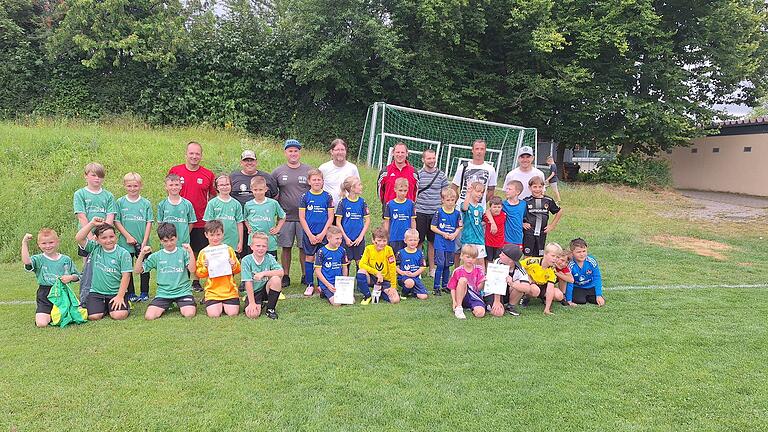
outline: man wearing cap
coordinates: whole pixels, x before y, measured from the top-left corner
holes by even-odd
[[[544,173],[533,165],[533,149],[529,146],[523,146],[519,149],[518,156],[518,167],[512,170],[506,175],[504,183],[504,190],[512,180],[517,180],[521,182],[523,186],[523,190],[519,196],[519,200],[523,200],[531,195],[529,184],[530,179],[536,176],[540,177],[543,181],[545,178]]]
[[[331,155],[331,160],[320,165],[319,170],[323,173],[324,181],[323,190],[329,193],[333,199],[334,206],[340,202],[340,188],[347,177],[353,176],[359,178],[360,175],[356,165],[346,160],[347,152],[347,144],[344,140],[337,138],[332,141],[329,147],[329,151]]]
[[[287,287],[290,283],[290,270],[292,254],[292,248],[294,244],[300,245],[303,232],[298,215],[298,206],[301,195],[310,189],[307,177],[310,166],[300,162],[302,144],[296,139],[287,139],[284,145],[284,151],[287,162],[273,170],[272,175],[278,187],[278,202],[286,214],[286,220],[278,235],[278,245],[282,248],[281,255],[281,263],[285,271],[282,281],[282,286]],[[300,267],[305,262],[304,252],[299,247],[300,261]]]
[[[504,296],[498,295],[490,295],[485,297],[486,307],[492,315],[497,316],[503,315],[504,308],[511,316],[520,316],[516,306],[522,296],[526,294],[532,295],[534,285],[530,284],[528,274],[519,262],[522,257],[522,252],[517,245],[508,244],[503,247],[498,259],[494,260],[494,264],[500,264],[509,266],[509,274],[507,278],[508,295]],[[536,287],[536,295],[538,295],[538,287]]]
[[[275,199],[278,194],[278,186],[271,174],[257,169],[257,159],[255,153],[251,150],[246,150],[241,153],[241,170],[233,171],[230,175],[232,190],[232,196],[244,206],[249,201],[253,199],[253,195],[251,189],[251,181],[254,177],[259,176],[265,178],[267,188],[266,197]],[[246,246],[241,252],[236,255],[241,259],[251,253],[250,248]],[[245,225],[243,223],[243,238],[248,239]]]
[[[466,196],[467,187],[476,181],[484,184],[486,193],[482,196],[481,207],[486,208],[486,200],[494,195],[498,175],[495,169],[492,165],[485,161],[486,150],[487,146],[485,140],[479,139],[473,142],[472,147],[472,160],[464,164],[459,165],[453,179],[451,186],[459,195],[458,203],[462,203]]]

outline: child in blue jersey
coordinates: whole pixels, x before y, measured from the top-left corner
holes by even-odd
[[[570,248],[572,255],[572,259],[569,263],[569,267],[571,274],[574,278],[574,282],[567,285],[566,292],[566,299],[571,306],[589,303],[601,306],[605,305],[605,300],[602,294],[602,276],[597,262],[593,256],[588,255],[587,244],[584,239],[578,238],[570,241]]]
[[[402,298],[413,296],[423,300],[428,298],[427,291],[420,276],[426,270],[426,262],[422,250],[418,249],[419,237],[419,232],[415,229],[408,229],[405,233],[405,241],[406,247],[396,252],[397,272],[397,281],[402,290]]]
[[[480,182],[472,182],[467,189],[467,198],[462,203],[461,208],[463,229],[462,230],[461,241],[462,245],[470,245],[476,248],[478,252],[477,259],[483,263],[486,256],[485,245],[485,236],[483,224],[483,218],[484,210],[480,202],[485,192],[485,185]]]
[[[342,232],[340,228],[336,226],[332,226],[328,228],[327,236],[327,244],[319,249],[316,254],[314,269],[315,275],[317,276],[322,294],[333,307],[341,305],[335,301],[335,280],[337,276],[347,276],[349,261],[345,249],[341,246],[342,240]]]
[[[116,205],[115,228],[121,233],[117,244],[129,252],[133,258],[137,258],[140,251],[149,243],[152,224],[154,219],[152,206],[150,201],[140,195],[142,187],[142,178],[138,173],[130,172],[123,176],[123,184],[126,191],[126,195],[118,199]],[[135,302],[148,301],[150,276],[149,272],[140,272],[140,295],[136,296],[132,273],[127,290],[129,302]]]
[[[326,234],[334,219],[334,212],[333,199],[328,192],[323,191],[323,173],[316,169],[310,169],[306,175],[311,188],[301,196],[299,203],[299,221],[303,229],[302,248],[305,254],[305,281],[308,285],[304,293],[306,297],[311,297],[315,291],[314,278],[314,271],[315,253],[326,241]]]
[[[456,238],[461,234],[462,228],[461,214],[456,208],[456,203],[458,196],[457,192],[448,186],[441,191],[441,196],[442,206],[438,210],[433,217],[430,229],[436,234],[434,243],[436,271],[434,281],[433,291],[436,296],[441,295],[441,288],[447,291],[447,285],[451,274],[449,269],[454,263],[454,253],[456,249]]]
[[[396,253],[405,246],[404,237],[406,229],[416,229],[416,221],[415,206],[414,202],[406,198],[409,190],[409,181],[405,178],[398,178],[395,182],[395,189],[396,197],[387,203],[383,217],[384,221],[383,226],[389,233],[389,244],[392,249]]]
[[[523,189],[523,185],[520,181],[514,180],[508,183],[505,193],[507,198],[502,203],[502,210],[506,215],[506,219],[504,227],[504,231],[505,243],[516,245],[522,250],[523,246],[523,221],[526,210],[526,202],[518,198]]]
[[[368,205],[362,197],[362,182],[358,177],[350,176],[345,179],[341,186],[341,200],[336,209],[336,225],[340,227],[342,233],[344,246],[347,252],[347,256],[350,261],[355,261],[357,267],[366,246],[365,237],[370,225],[370,215]]]

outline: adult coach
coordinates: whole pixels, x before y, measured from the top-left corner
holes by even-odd
[[[533,149],[529,146],[523,146],[519,149],[518,156],[518,167],[512,170],[506,175],[504,183],[504,190],[512,180],[517,180],[521,182],[523,186],[523,190],[519,196],[520,201],[531,195],[529,184],[530,179],[536,176],[540,177],[543,181],[545,178],[544,173],[533,165]]]
[[[324,185],[323,190],[329,193],[333,199],[334,206],[338,205],[340,201],[340,187],[346,178],[352,176],[360,178],[360,175],[356,165],[346,160],[348,147],[347,144],[343,139],[337,138],[332,141],[329,147],[329,151],[331,155],[331,160],[320,165],[319,170],[323,173],[324,181]]]
[[[216,195],[215,182],[215,175],[200,164],[203,152],[201,144],[191,140],[186,147],[185,163],[171,168],[168,173],[179,175],[182,186],[180,195],[192,203],[197,220],[190,231],[190,245],[196,256],[208,243],[204,233],[204,224],[203,217],[208,201]],[[203,291],[199,281],[195,276],[192,286],[195,291]]]
[[[262,171],[257,168],[258,162],[255,153],[251,150],[246,150],[241,153],[241,169],[234,171],[230,174],[230,178],[232,187],[232,196],[244,207],[247,202],[253,199],[253,195],[251,189],[251,180],[258,176],[265,178],[267,188],[266,197],[275,199],[278,195],[278,187],[276,182],[270,173]],[[246,244],[238,255],[239,260],[251,253],[250,248]],[[248,238],[245,225],[244,223],[242,228],[244,240]]]
[[[430,227],[432,219],[437,210],[441,205],[441,192],[443,188],[448,187],[449,183],[444,172],[436,167],[436,152],[432,149],[426,149],[422,155],[423,168],[418,172],[418,185],[415,204],[416,218],[416,226],[419,233],[419,249],[426,238],[428,244],[427,251],[430,274],[434,278],[435,265],[434,260],[434,244],[435,234],[431,231]]]
[[[485,186],[485,193],[480,203],[485,209],[487,200],[494,195],[498,175],[494,167],[485,160],[487,145],[484,140],[478,139],[473,142],[472,147],[472,160],[466,163],[463,163],[458,166],[453,178],[451,186],[458,194],[458,202],[461,203],[465,198],[468,185],[478,181]]]
[[[416,197],[418,178],[418,174],[412,165],[407,161],[408,149],[406,144],[402,142],[397,142],[393,148],[393,161],[382,170],[379,175],[378,186],[378,193],[382,206],[382,216],[384,207],[386,203],[395,198],[395,181],[400,178],[406,178],[409,183],[408,192],[406,196],[410,200],[415,201]]]
[[[290,285],[290,272],[293,244],[299,245],[300,269],[304,266],[305,255],[300,246],[303,231],[299,222],[298,207],[301,195],[310,189],[307,176],[311,166],[300,162],[302,144],[296,139],[285,140],[284,151],[287,162],[273,170],[272,175],[278,185],[278,202],[286,214],[286,220],[278,235],[278,244],[281,248],[281,263],[285,271],[282,281],[283,288]]]

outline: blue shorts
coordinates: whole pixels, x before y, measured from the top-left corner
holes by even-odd
[[[323,246],[327,243],[327,240],[324,238],[322,242],[318,244],[311,244],[307,235],[303,232],[302,239],[302,249],[305,253],[305,255],[310,256],[314,256],[319,248]]]
[[[322,297],[326,299],[329,299],[335,295],[336,294],[332,292],[323,284],[321,282],[319,287],[322,293]]]
[[[402,276],[398,275],[398,284],[402,291],[402,295],[405,296],[421,294],[427,294],[427,290],[423,283],[422,279],[419,277],[410,277]],[[414,281],[414,287],[410,289],[406,288],[404,284],[407,279],[410,279]]]
[[[355,246],[345,246],[345,251],[346,249],[348,260],[361,260],[364,250],[366,246],[366,243],[363,239],[359,245]]]
[[[474,309],[475,307],[479,307],[485,309],[485,302],[472,288],[468,288],[463,300],[462,301],[462,308]]]
[[[454,251],[435,250],[435,264],[437,268],[445,268],[450,267],[454,265]]]

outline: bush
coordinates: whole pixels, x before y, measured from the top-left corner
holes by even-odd
[[[580,180],[592,183],[606,183],[627,185],[632,187],[649,188],[665,187],[671,185],[671,177],[669,164],[666,160],[636,154],[604,160],[598,164],[597,170],[586,173],[580,173]]]

